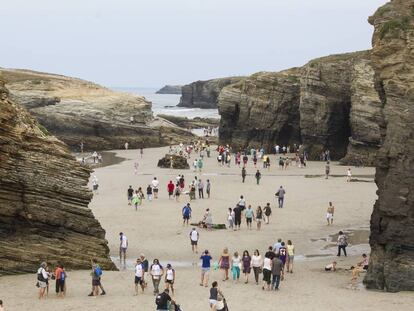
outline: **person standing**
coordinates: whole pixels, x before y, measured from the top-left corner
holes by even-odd
[[[140,150],[141,160],[143,157],[143,147],[141,147]]]
[[[263,217],[263,213],[261,207],[262,206],[258,206],[256,210],[256,218],[255,216],[257,226],[257,230],[260,230],[261,229],[261,225]]]
[[[327,161],[325,167],[325,179],[328,179],[330,172],[330,163],[331,162]]]
[[[174,193],[174,189],[175,187],[172,181],[170,180],[167,186],[167,188],[169,199],[171,199],[173,197]]]
[[[350,182],[351,181],[352,175],[351,168],[348,168],[347,173],[347,180],[345,181]]]
[[[124,270],[126,267],[126,254],[128,246],[128,240],[126,236],[126,235],[122,234],[124,233],[122,232],[119,233],[120,239],[119,255],[120,261],[121,266],[122,264],[122,260],[123,258]]]
[[[247,175],[245,167],[243,166],[241,173],[242,179],[242,183],[246,182],[245,181],[246,175]]]
[[[204,199],[204,184],[202,180],[200,179],[199,178],[198,185],[198,192],[200,200],[201,198]]]
[[[278,290],[281,278],[281,275],[283,267],[283,262],[279,259],[279,255],[277,253],[276,255],[272,261],[271,272],[272,270],[272,289],[274,290]]]
[[[157,199],[158,197],[158,190],[159,182],[155,176],[152,182],[152,188],[154,196],[154,199]]]
[[[229,207],[227,217],[228,225],[228,227],[231,231],[234,227],[234,213],[231,207],[230,209]]]
[[[239,200],[237,204],[240,208],[241,207],[242,210],[244,210],[246,206],[246,202],[243,195],[241,195]]]
[[[174,290],[175,274],[175,270],[173,269],[171,264],[167,264],[166,268],[165,281],[166,289],[171,289],[172,295],[174,295]]]
[[[257,184],[258,185],[259,185],[261,177],[261,174],[259,170],[257,170],[256,174],[255,172],[255,176]]]
[[[225,247],[222,254],[221,255],[218,264],[221,270],[223,270],[223,282],[227,280],[228,280],[228,273],[230,266],[230,261],[229,252],[227,247]]]
[[[295,249],[294,245],[293,245],[291,240],[288,240],[287,243],[287,254],[288,252],[287,261],[287,273],[293,273],[293,265],[294,259]]]
[[[240,230],[241,221],[242,207],[241,208],[238,204],[233,210],[234,214],[234,230]]]
[[[271,211],[270,203],[267,203],[265,207],[264,207],[265,223],[268,224],[269,224],[271,213],[272,215],[272,209]]]
[[[164,270],[158,259],[154,259],[153,262],[153,263],[150,268],[150,274],[151,274],[154,291],[153,290],[154,295],[158,295],[159,293],[159,286],[161,279],[164,274]]]
[[[48,267],[47,266],[46,262],[42,262],[39,269],[37,271],[37,284],[39,288],[39,293],[38,298],[41,299],[45,298],[45,294],[47,286],[49,275],[46,269]]]
[[[139,291],[139,287],[141,287],[142,293],[143,294],[144,294],[145,284],[144,276],[145,272],[142,262],[141,258],[138,258],[136,262],[135,269],[135,276],[134,280],[135,288],[135,296],[138,295]]]
[[[200,258],[202,260],[201,275],[201,279],[200,286],[204,286],[206,287],[208,286],[208,282],[211,265],[211,262],[212,258],[210,255],[208,250],[205,250],[203,254]]]
[[[55,278],[55,283],[56,281],[55,287],[56,293],[58,297],[64,298],[65,294],[65,286],[66,272],[62,264],[58,264],[56,269],[55,270],[54,274]]]
[[[249,283],[248,282],[249,275],[251,271],[251,256],[250,256],[248,251],[246,249],[243,253],[242,259],[243,271],[243,272],[245,276],[245,284]]]
[[[284,199],[286,192],[282,186],[281,185],[279,189],[276,194],[276,195],[278,198],[278,200],[279,208],[283,208],[284,200]]]
[[[254,253],[251,260],[251,265],[253,269],[256,285],[258,285],[259,280],[259,276],[262,271],[263,261],[263,260],[259,252],[260,251],[256,249],[254,252]]]
[[[131,185],[130,185],[128,189],[127,190],[128,205],[131,205],[132,203],[132,196],[133,198],[134,191]]]
[[[190,206],[190,203],[186,203],[188,204],[184,206],[182,210],[183,222],[183,226],[187,225],[188,227],[189,223],[189,220],[191,217],[192,210]]]
[[[199,234],[196,228],[192,228],[192,230],[189,235],[190,239],[191,246],[192,248],[192,252],[197,254],[198,252],[198,246]]]
[[[181,191],[179,185],[178,181],[175,187],[175,191],[174,194],[176,201],[176,202],[180,202],[179,198],[180,198]]]
[[[150,201],[152,201],[153,194],[151,185],[148,185],[147,189],[146,193],[147,191],[147,197],[148,201],[152,202]]]
[[[245,216],[246,220],[247,228],[251,230],[252,228],[252,224],[254,216],[254,212],[251,206],[252,205],[249,205],[245,212]]]
[[[143,270],[144,273],[143,274],[144,287],[147,287],[147,283],[146,278],[148,274],[149,268],[149,263],[147,259],[146,259],[144,254],[140,254],[141,263]]]
[[[327,225],[331,225],[333,224],[334,212],[335,209],[331,201],[330,203],[329,201],[329,205],[327,209],[326,220],[327,218]]]
[[[341,250],[343,250],[344,255],[347,256],[346,249],[346,248],[348,245],[348,240],[347,236],[342,232],[344,231],[339,231],[338,240],[337,238],[338,253],[337,255],[338,257],[341,256]]]
[[[207,179],[206,186],[206,191],[208,198],[210,198],[211,188],[211,183],[209,179]]]
[[[203,160],[200,158],[199,160],[198,158],[197,165],[199,172],[201,172],[203,167]]]

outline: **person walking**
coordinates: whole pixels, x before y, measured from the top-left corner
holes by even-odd
[[[274,254],[270,249],[267,253],[266,251],[265,257],[263,261],[263,283],[262,290],[270,290],[271,279],[272,271],[272,261]]]
[[[264,208],[265,221],[266,224],[269,224],[271,213],[272,215],[272,209],[271,211],[270,203],[267,203],[265,207]]]
[[[217,281],[215,281],[212,283],[212,287],[210,288],[209,303],[209,304],[211,311],[218,311],[217,306],[219,298],[219,295],[222,299],[223,295],[222,292],[219,290]]]
[[[255,217],[257,226],[257,230],[260,230],[261,229],[261,225],[263,217],[263,213],[261,207],[262,206],[258,206],[256,210],[256,215]]]
[[[348,168],[347,173],[347,180],[345,181],[350,182],[351,181],[352,175],[351,168]]]
[[[278,290],[279,288],[283,266],[283,262],[279,259],[279,255],[277,253],[276,256],[273,258],[271,267],[272,277],[272,290]]]
[[[284,200],[284,199],[286,192],[284,188],[282,187],[284,186],[280,186],[279,190],[277,191],[276,195],[278,198],[278,200],[279,208],[283,208]]]
[[[103,273],[101,268],[96,259],[95,258],[91,260],[92,268],[91,277],[92,275],[92,292],[87,296],[98,296],[99,294],[99,288],[102,290],[101,295],[105,295],[106,293],[101,283],[101,278]]]
[[[342,232],[344,231],[339,231],[337,242],[338,250],[337,256],[340,257],[341,255],[341,250],[343,250],[344,255],[347,256],[346,249],[346,248],[348,245],[348,240],[347,236]]]
[[[197,254],[198,252],[198,250],[197,245],[198,247],[199,234],[196,228],[192,228],[192,230],[189,235],[190,239],[191,246],[192,248],[192,252]]]
[[[228,223],[228,227],[230,230],[234,229],[234,213],[232,209],[233,208],[229,208],[228,210],[227,219]]]
[[[148,185],[146,193],[147,193],[147,197],[148,201],[152,202],[150,201],[152,201],[153,194],[151,185]]]
[[[200,286],[204,286],[206,287],[208,286],[208,282],[211,265],[211,262],[212,258],[210,255],[208,250],[205,250],[203,254],[200,258],[202,262],[201,269],[201,277]]]
[[[188,204],[184,206],[182,210],[183,222],[183,226],[187,225],[188,227],[189,223],[189,220],[191,217],[192,210],[190,204],[191,203],[186,203]]]
[[[246,175],[247,175],[245,167],[243,166],[241,173],[242,179],[242,183],[246,182],[245,181]]]
[[[172,295],[174,296],[174,289],[175,275],[175,271],[172,267],[172,265],[168,263],[166,267],[167,269],[166,268],[165,281],[164,279],[166,288],[167,289],[171,290]]]
[[[210,198],[211,188],[211,183],[209,179],[207,179],[206,186],[206,191],[208,198]]]
[[[152,187],[154,198],[154,199],[158,199],[158,192],[159,182],[155,176],[152,182]]]
[[[238,253],[237,251],[236,251],[233,256],[231,262],[231,268],[232,272],[233,282],[239,281],[240,276],[241,262],[241,258]]]
[[[252,224],[254,216],[254,212],[250,204],[247,209],[245,211],[245,216],[246,220],[247,228],[251,230],[252,228]]]
[[[128,240],[126,235],[121,232],[119,234],[120,239],[119,254],[119,258],[121,266],[122,264],[122,260],[123,258],[124,269],[126,269],[126,254],[128,246]]]
[[[229,252],[227,247],[225,247],[220,257],[218,264],[221,270],[223,270],[223,282],[227,280],[228,280],[228,273],[230,266],[230,261]]]
[[[198,185],[198,192],[200,200],[201,198],[204,199],[204,184],[202,180],[200,179],[199,178]]]
[[[258,185],[259,185],[261,177],[261,174],[259,170],[257,170],[256,174],[255,172],[255,176],[257,184]]]
[[[127,190],[128,205],[131,205],[132,204],[132,200],[134,192],[134,190],[131,185],[130,185],[128,189]]]
[[[150,274],[151,274],[154,291],[153,290],[154,295],[158,295],[159,293],[159,286],[161,279],[164,274],[164,270],[158,259],[154,259],[153,262],[153,263],[150,268]]]
[[[234,230],[240,230],[241,221],[242,207],[238,205],[233,209],[234,215]]]
[[[330,172],[330,163],[331,162],[327,161],[325,167],[325,179],[328,179]]]
[[[248,251],[246,249],[243,253],[242,259],[243,271],[243,272],[245,276],[245,284],[249,283],[248,282],[249,275],[251,271],[251,256],[250,256]]]
[[[293,245],[291,240],[288,240],[287,243],[287,273],[293,273],[293,266],[295,250],[295,246]]]
[[[170,309],[170,305],[174,303],[176,303],[172,299],[169,294],[169,289],[165,289],[162,293],[157,295],[155,301],[155,303],[157,307],[156,311],[169,311]]]
[[[169,199],[171,199],[173,197],[174,193],[175,186],[173,182],[171,181],[173,180],[170,180],[167,186],[167,188]]]
[[[251,260],[251,265],[253,269],[256,285],[258,285],[260,272],[261,274],[262,272],[263,260],[259,252],[260,251],[256,249],[254,252],[254,253]]]
[[[144,276],[145,272],[144,266],[143,266],[141,258],[138,258],[136,262],[135,269],[135,275],[134,279],[135,289],[135,296],[138,295],[139,291],[139,287],[141,287],[142,293],[143,294],[144,294],[145,284]]]
[[[331,225],[333,224],[334,212],[335,209],[332,203],[333,202],[329,202],[329,205],[327,209],[326,219],[327,221],[327,225]]]
[[[174,195],[176,200],[176,202],[180,202],[179,198],[180,198],[181,191],[179,185],[179,183],[177,183],[175,187],[175,191]]]

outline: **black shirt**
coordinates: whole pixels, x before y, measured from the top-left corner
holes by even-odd
[[[128,191],[128,196],[131,197],[133,196],[133,191],[135,191],[131,188],[128,188],[127,193]]]
[[[160,301],[163,302],[159,305],[157,305],[157,310],[167,310],[168,308],[168,302],[172,300],[170,296],[165,292],[164,292],[160,294]]]
[[[208,299],[217,300],[218,298],[218,291],[217,287],[212,287],[210,290],[210,298]]]

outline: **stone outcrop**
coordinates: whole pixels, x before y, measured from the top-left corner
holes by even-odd
[[[60,260],[67,268],[88,269],[92,258],[97,258],[104,269],[116,269],[109,257],[109,251],[104,231],[88,207],[92,194],[87,188],[90,171],[78,163],[70,154],[65,144],[51,135],[32,118],[23,108],[9,100],[7,90],[1,83],[0,88],[0,252],[0,275],[20,273],[34,273],[42,260],[54,265]]]
[[[255,74],[245,79],[224,88],[220,94],[219,101],[219,111],[221,118],[219,133],[220,141],[231,144],[234,148],[242,148],[248,145],[257,146],[263,146],[270,151],[276,141],[285,144],[295,143],[300,141],[299,121],[299,93],[300,85],[298,68],[277,73],[269,72],[263,72]]]
[[[378,153],[376,177],[378,199],[375,204],[371,219],[371,233],[370,237],[371,253],[369,268],[364,282],[368,288],[383,289],[392,292],[406,290],[414,290],[414,122],[414,59],[413,55],[414,47],[414,0],[394,0],[379,9],[368,21],[375,27],[373,41],[372,62],[376,75],[376,85],[383,106],[382,111],[385,123],[381,129],[382,137],[382,146]]]
[[[165,85],[165,86],[160,89],[161,90],[156,91],[156,94],[181,94],[181,86],[179,85]]]
[[[182,95],[179,102],[178,106],[181,107],[199,108],[212,109],[216,109],[218,106],[218,97],[220,92],[222,88],[230,84],[236,83],[244,78],[242,77],[229,77],[225,78],[213,79],[205,81],[198,81],[182,86]]]
[[[164,157],[159,160],[157,166],[161,168],[165,168],[182,169],[189,169],[189,165],[186,158],[182,156],[176,155],[172,155],[166,154]],[[171,166],[171,162],[172,160],[172,164]]]
[[[73,149],[78,150],[81,142],[84,142],[84,150],[94,150],[117,149],[122,148],[127,141],[131,148],[160,146],[190,140],[194,138],[192,134],[158,118],[154,120],[151,109],[151,104],[142,97],[124,93],[116,92],[90,82],[79,79],[56,75],[24,70],[0,69],[0,73],[6,82],[12,97],[17,103],[26,107],[30,112],[45,128],[67,144]]]
[[[193,128],[191,129],[199,128],[218,127],[220,122],[220,119],[210,118],[201,118],[199,117],[191,118],[177,116],[158,114],[157,116],[161,118],[169,121],[182,128]]]

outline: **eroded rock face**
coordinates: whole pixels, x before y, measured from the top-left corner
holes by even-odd
[[[157,166],[161,168],[165,168],[182,169],[189,169],[189,165],[186,158],[182,156],[176,155],[172,155],[166,154],[164,157],[159,160]],[[172,160],[172,164],[171,166],[171,162]]]
[[[0,275],[29,272],[34,273],[42,260],[54,265],[60,260],[67,268],[90,269],[90,259],[96,257],[105,269],[115,269],[114,265],[109,258],[109,251],[104,231],[88,207],[92,194],[86,187],[90,173],[88,169],[79,165],[69,152],[65,144],[49,134],[44,128],[40,128],[37,122],[22,108],[8,99],[8,91],[0,84],[0,251]]]
[[[369,268],[365,281],[368,288],[383,289],[389,291],[414,290],[414,122],[414,59],[413,55],[414,45],[413,39],[414,31],[414,0],[394,0],[379,9],[369,20],[375,28],[373,39],[372,64],[376,73],[377,89],[382,101],[385,125],[382,129],[382,146],[378,153],[378,161],[376,175],[376,182],[378,186],[378,199],[375,204],[371,219],[371,234],[370,238],[371,252]]]
[[[236,83],[242,79],[242,77],[231,77],[227,78],[223,78],[215,79],[204,81],[197,81],[187,85],[182,86],[182,95],[178,107],[205,108],[214,109],[218,107],[217,102],[218,97],[220,92],[222,88],[232,83]]]
[[[159,118],[155,120],[152,115],[151,104],[142,97],[124,93],[116,92],[90,82],[79,79],[33,71],[0,69],[0,73],[6,82],[13,100],[27,108],[34,117],[48,130],[75,150],[79,150],[79,145],[83,141],[85,150],[94,150],[117,149],[122,148],[127,141],[131,148],[163,146],[172,143],[177,143],[195,138],[192,134],[168,122],[164,122]]]
[[[157,94],[181,94],[181,86],[179,85],[166,85],[160,89],[155,93]]]
[[[230,144],[237,149],[249,146],[259,147],[264,146],[269,152],[277,141],[282,144],[300,143],[299,117],[299,97],[300,93],[299,72],[298,68],[277,73],[271,72],[263,72],[255,74],[239,82],[225,87],[220,94],[219,101],[219,112],[221,116],[219,135],[221,141]]]

